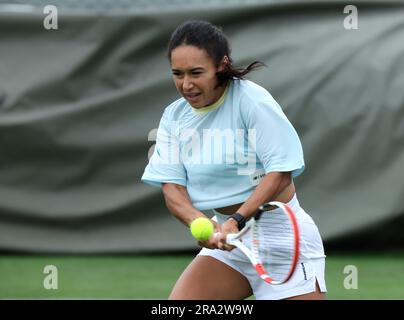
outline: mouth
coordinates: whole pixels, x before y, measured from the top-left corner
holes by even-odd
[[[185,93],[184,95],[186,99],[190,102],[196,102],[201,94],[202,93]]]

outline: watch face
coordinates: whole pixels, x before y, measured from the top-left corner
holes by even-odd
[[[232,214],[231,217],[232,218],[238,222],[243,218],[238,214],[236,213],[234,214]]]
[[[245,221],[244,215],[243,217],[241,214],[237,214],[238,220],[241,221]]]

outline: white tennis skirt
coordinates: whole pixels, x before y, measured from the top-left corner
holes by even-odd
[[[326,292],[325,273],[325,255],[322,240],[318,229],[312,218],[300,206],[296,194],[288,204],[292,208],[296,215],[300,230],[300,254],[298,266],[290,280],[286,283],[278,285],[272,285],[265,282],[258,276],[250,261],[240,249],[236,248],[231,251],[227,251],[216,249],[211,249],[203,248],[198,255],[205,256],[210,256],[222,262],[236,270],[245,276],[250,284],[254,295],[257,300],[273,300],[282,299],[314,292],[316,289],[316,281],[318,284],[321,292]],[[228,215],[224,215],[214,210],[204,211],[208,216],[213,214],[216,221],[221,224],[227,220]],[[271,211],[271,213],[281,212],[281,209],[278,208]],[[264,213],[260,219],[266,219]]]

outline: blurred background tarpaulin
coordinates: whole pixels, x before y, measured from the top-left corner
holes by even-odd
[[[248,77],[270,91],[295,127],[301,138],[305,154],[306,172],[295,180],[301,204],[314,218],[328,247],[403,246],[404,209],[404,3],[400,1],[350,1],[358,11],[358,21],[344,11],[347,1],[271,1],[199,0],[33,1],[0,1],[0,250],[7,252],[50,253],[139,253],[195,249],[196,245],[187,229],[167,211],[160,189],[141,183],[140,178],[147,163],[162,112],[178,95],[172,82],[166,48],[171,31],[186,19],[204,19],[221,26],[229,38],[235,63],[241,67],[258,59],[268,65]],[[57,21],[51,17],[52,8],[44,8],[50,4],[57,8]]]

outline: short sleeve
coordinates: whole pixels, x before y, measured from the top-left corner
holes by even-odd
[[[157,133],[155,149],[143,174],[141,180],[146,183],[160,187],[162,183],[173,183],[186,186],[186,172],[180,157],[178,137],[176,135],[175,122],[169,119],[167,108],[161,119]]]
[[[254,145],[257,156],[263,165],[265,173],[276,172],[292,172],[292,177],[296,177],[302,173],[305,167],[302,147],[301,142],[296,131],[278,104],[268,92],[268,97],[255,101],[251,101],[250,105],[243,106],[247,109],[245,123],[249,130],[252,130],[252,137],[255,137]]]

